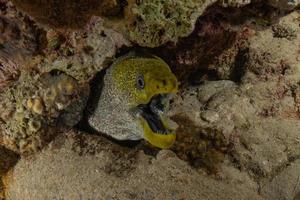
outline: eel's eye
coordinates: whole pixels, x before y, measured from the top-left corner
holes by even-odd
[[[136,80],[136,84],[138,89],[144,89],[145,85],[144,78],[142,75],[138,75]]]

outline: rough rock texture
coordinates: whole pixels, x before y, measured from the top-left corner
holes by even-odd
[[[10,88],[1,93],[0,97],[1,101],[0,105],[1,115],[0,128],[4,130],[0,137],[0,143],[8,148],[20,153],[34,152],[43,147],[55,134],[50,130],[60,124],[71,126],[76,124],[81,118],[82,111],[85,106],[89,93],[88,84],[91,79],[101,70],[107,66],[109,62],[114,56],[118,48],[129,43],[122,35],[112,30],[103,27],[103,22],[100,18],[94,17],[90,22],[85,29],[73,32],[65,36],[63,43],[60,40],[59,34],[52,30],[48,30],[47,35],[47,41],[48,46],[43,51],[48,57],[40,55],[35,57],[31,57],[31,61],[22,67],[20,71],[20,78],[12,84]]]
[[[10,84],[14,80],[15,80],[19,77],[20,73],[20,69],[24,63],[30,59],[36,53],[39,48],[39,41],[41,33],[40,29],[32,25],[33,22],[29,20],[27,16],[16,10],[14,6],[9,2],[4,1],[0,1],[0,62],[0,91]]]
[[[208,7],[218,2],[217,0],[176,0],[178,1],[170,0],[165,1],[159,0],[141,0],[143,1],[130,0],[125,8],[125,16],[129,39],[141,46],[150,47],[156,47],[169,42],[177,42],[179,38],[188,36],[195,28],[195,24],[199,16],[200,16],[205,12]],[[222,6],[226,7],[230,6],[239,7],[245,6],[251,2],[250,0],[231,0],[227,1],[221,1],[219,2]]]
[[[277,37],[276,29],[272,28],[256,32],[249,40],[248,50],[245,54],[245,61],[238,70],[242,71],[241,80],[237,83],[229,80],[225,81],[209,81],[200,86],[190,87],[184,90],[175,101],[173,111],[175,115],[184,115],[199,127],[207,127],[213,130],[221,130],[222,140],[233,144],[233,151],[229,152],[232,160],[239,168],[246,171],[261,184],[266,185],[263,192],[266,199],[292,199],[300,191],[300,187],[296,180],[289,180],[288,176],[299,177],[300,171],[284,169],[289,165],[296,166],[300,155],[300,150],[299,95],[300,67],[299,46],[294,44],[300,44],[299,12],[295,12],[281,19],[276,26],[282,26],[286,30],[294,30],[285,32],[284,37]],[[286,181],[280,184],[287,186],[277,191],[273,182],[265,184],[270,180]],[[293,185],[291,190],[288,185]],[[280,173],[279,178],[275,177]]]
[[[197,18],[204,12],[207,7],[216,2],[216,0],[194,1],[196,0],[181,0],[177,1],[169,0],[165,1],[159,0],[151,1],[153,0],[147,0],[139,1],[131,0],[126,8],[125,17],[128,24],[129,36],[130,40],[131,40],[142,46],[155,47],[170,41],[176,42],[179,37],[183,37],[189,35],[194,29]]]
[[[224,199],[224,195],[229,199],[263,199],[256,194],[257,187],[249,177],[235,169],[225,169],[225,173],[224,180],[217,180],[207,176],[193,169],[186,163],[178,159],[175,154],[169,151],[162,151],[155,157],[145,155],[143,152],[117,146],[102,138],[94,136],[84,136],[77,133],[68,133],[67,136],[62,136],[58,138],[45,150],[31,159],[24,159],[18,163],[7,179],[10,184],[7,187],[6,196],[10,199],[15,200],[20,199],[25,200],[46,199],[123,199],[196,199]]]
[[[124,143],[132,147],[124,147],[98,135],[87,135],[94,132],[84,127],[82,132],[61,130],[56,128],[74,125],[80,118],[86,94],[80,95],[80,91],[86,91],[87,82],[93,79],[96,73],[106,67],[114,56],[128,50],[119,47],[130,45],[123,35],[103,26],[105,20],[94,16],[83,30],[61,32],[46,28],[41,34],[41,40],[36,40],[39,35],[25,26],[34,22],[28,18],[9,16],[6,10],[14,10],[13,6],[5,1],[0,2],[1,22],[1,42],[18,46],[28,45],[30,62],[22,67],[19,78],[10,88],[1,94],[0,127],[0,144],[19,153],[37,149],[46,146],[39,141],[53,141],[45,149],[29,157],[22,157],[14,167],[18,157],[5,149],[0,149],[0,172],[6,173],[0,184],[0,200],[5,189],[6,199],[167,199],[238,199],[293,200],[300,199],[299,169],[300,147],[300,26],[300,12],[295,11],[277,20],[268,20],[282,11],[297,6],[300,1],[268,1],[280,9],[275,9],[259,1],[254,1],[248,6],[241,8],[223,8],[217,5],[241,7],[250,1],[163,1],[131,0],[125,9],[133,11],[130,15],[126,14],[128,32],[132,41],[143,46],[157,46],[187,35],[192,32],[197,18],[207,10],[192,35],[173,44],[169,44],[161,48],[180,49],[180,51],[163,51],[159,49],[148,50],[162,55],[169,64],[181,64],[174,67],[175,72],[183,67],[197,79],[192,87],[184,78],[179,92],[172,105],[173,118],[179,125],[176,144],[169,150],[160,151],[142,142],[137,145]],[[19,37],[13,34],[16,27],[25,35]],[[194,69],[203,70],[204,76],[194,73]],[[22,38],[26,35],[32,43],[26,44]],[[210,4],[215,4],[209,11],[205,8]],[[20,27],[19,22],[29,21]],[[179,10],[182,15],[176,15],[175,10]],[[76,93],[71,94],[75,86]],[[38,53],[36,57],[30,57]]]
[[[221,5],[225,7],[231,6],[238,7],[244,6],[251,3],[251,0],[220,0]]]
[[[13,199],[53,199],[57,198],[74,199],[183,199],[238,199],[293,200],[299,198],[300,187],[299,180],[300,137],[299,108],[300,82],[299,46],[295,45],[300,43],[299,12],[294,12],[282,18],[278,23],[263,30],[250,30],[253,34],[249,36],[242,64],[235,65],[239,60],[228,60],[228,66],[234,65],[239,73],[240,79],[211,81],[207,81],[197,86],[183,87],[174,101],[171,112],[179,125],[178,139],[174,147],[170,150],[160,151],[156,154],[151,151],[146,154],[147,150],[141,144],[131,148],[119,146],[101,137],[70,131],[58,137],[45,149],[33,157],[21,159],[5,178],[6,197]],[[280,35],[274,26],[280,26]],[[200,165],[212,170],[203,170]]]
[[[261,192],[262,196],[263,196],[268,199],[275,199],[273,200],[282,199],[282,200],[291,199],[298,200],[300,196],[299,197],[300,192],[299,190],[300,178],[300,160],[297,160],[282,171],[270,182],[264,185],[262,185]]]
[[[300,0],[268,0],[268,3],[271,5],[281,9],[291,10],[300,5]]]

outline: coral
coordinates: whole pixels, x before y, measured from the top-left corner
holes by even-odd
[[[16,10],[14,6],[10,3],[1,1],[0,4],[1,9],[0,10],[0,90],[2,90],[19,77],[20,73],[20,69],[22,65],[31,58],[37,51],[39,47],[39,36],[41,33],[38,27],[33,26],[31,21],[22,13]]]
[[[128,33],[126,32],[130,40],[141,46],[150,47],[156,47],[164,44],[168,42],[177,42],[179,38],[185,37],[192,33],[195,28],[195,24],[198,18],[202,15],[206,16],[209,13],[204,13],[208,7],[219,1],[213,0],[155,0],[156,1],[148,0],[143,0],[139,1],[135,0],[130,0],[125,8],[125,22],[127,25],[127,29]],[[241,7],[250,4],[251,0],[227,0],[218,2],[224,7],[230,6],[231,7]],[[221,27],[219,29],[223,28],[221,23],[225,19],[221,17],[217,17],[218,20]],[[215,9],[215,14],[224,14]],[[213,23],[215,19],[210,19],[208,23]]]
[[[1,106],[1,129],[4,130],[1,134],[3,138],[2,144],[15,151],[23,154],[29,152],[36,151],[42,147],[57,134],[56,128],[63,124],[69,126],[73,126],[80,120],[89,95],[89,88],[88,83],[98,72],[109,64],[110,59],[112,59],[118,47],[128,43],[122,36],[114,31],[107,29],[102,26],[103,21],[98,18],[93,18],[85,29],[73,32],[64,36],[53,30],[49,30],[46,35],[48,46],[44,51],[47,57],[39,56],[32,58],[30,62],[22,65],[19,79],[12,84],[7,90],[2,93],[0,98]],[[89,47],[89,51],[85,50]]]
[[[45,52],[49,54],[46,59],[40,62],[39,67],[42,72],[49,72],[53,70],[59,70],[73,77],[81,83],[88,83],[95,75],[98,72],[109,65],[114,56],[117,49],[124,45],[129,45],[130,43],[119,33],[110,29],[104,28],[103,24],[103,20],[97,17],[93,17],[84,29],[71,32],[70,34],[63,36],[53,30],[47,33],[48,50]]]
[[[19,81],[14,84],[10,89],[2,94],[1,108],[2,112],[1,119],[4,123],[3,125],[5,130],[3,136],[3,144],[20,153],[26,153],[31,151],[35,151],[43,146],[46,141],[51,135],[50,127],[63,122],[68,122],[67,125],[74,125],[80,120],[80,116],[78,116],[77,120],[70,121],[69,118],[75,118],[71,115],[82,111],[87,99],[88,93],[88,86],[83,85],[79,86],[77,81],[73,78],[63,73],[48,73],[40,74],[34,71],[23,71]],[[68,111],[71,104],[84,97],[86,100],[82,100],[82,105],[77,105],[77,112],[73,112],[69,113]],[[69,114],[64,113],[65,110]],[[9,114],[5,114],[5,112],[9,112]]]
[[[183,37],[189,35],[193,30],[197,19],[204,11],[208,6],[215,2],[215,0],[177,0],[179,1],[171,0],[144,0],[138,1],[134,0],[130,0],[127,7],[125,9],[125,16],[129,33],[127,34],[131,40],[142,46],[155,47],[163,44],[169,41],[176,42],[179,37]]]

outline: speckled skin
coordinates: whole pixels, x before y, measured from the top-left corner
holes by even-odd
[[[89,118],[89,124],[95,129],[100,132],[110,135],[115,138],[119,140],[137,140],[142,138],[142,134],[143,130],[141,124],[136,122],[133,115],[128,112],[128,105],[126,105],[128,101],[128,97],[121,95],[116,89],[114,84],[105,84],[105,87],[103,87],[102,93],[98,104],[94,114]],[[109,70],[104,79],[104,83],[109,83],[113,82],[110,73],[112,72]]]
[[[145,123],[141,122],[141,117],[137,114],[133,112],[133,109],[140,104],[145,104],[149,102],[154,95],[165,93],[175,93],[177,90],[177,81],[166,63],[157,57],[137,57],[131,54],[120,58],[108,69],[104,78],[104,85],[98,103],[94,112],[90,117],[88,121],[91,126],[98,131],[109,135],[118,140],[137,140],[145,138]],[[136,88],[136,77],[138,74],[142,74],[145,80],[145,89],[140,89]]]

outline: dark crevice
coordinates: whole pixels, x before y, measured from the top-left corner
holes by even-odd
[[[246,67],[245,65],[248,60],[248,55],[249,49],[246,49],[239,51],[235,58],[234,66],[230,75],[230,80],[234,81],[235,82],[240,83],[242,79],[246,72]]]
[[[11,169],[15,166],[20,159],[20,156],[14,152],[10,150],[9,150],[4,147],[0,145],[0,200],[5,199],[4,186],[2,178],[3,174],[4,175]]]

